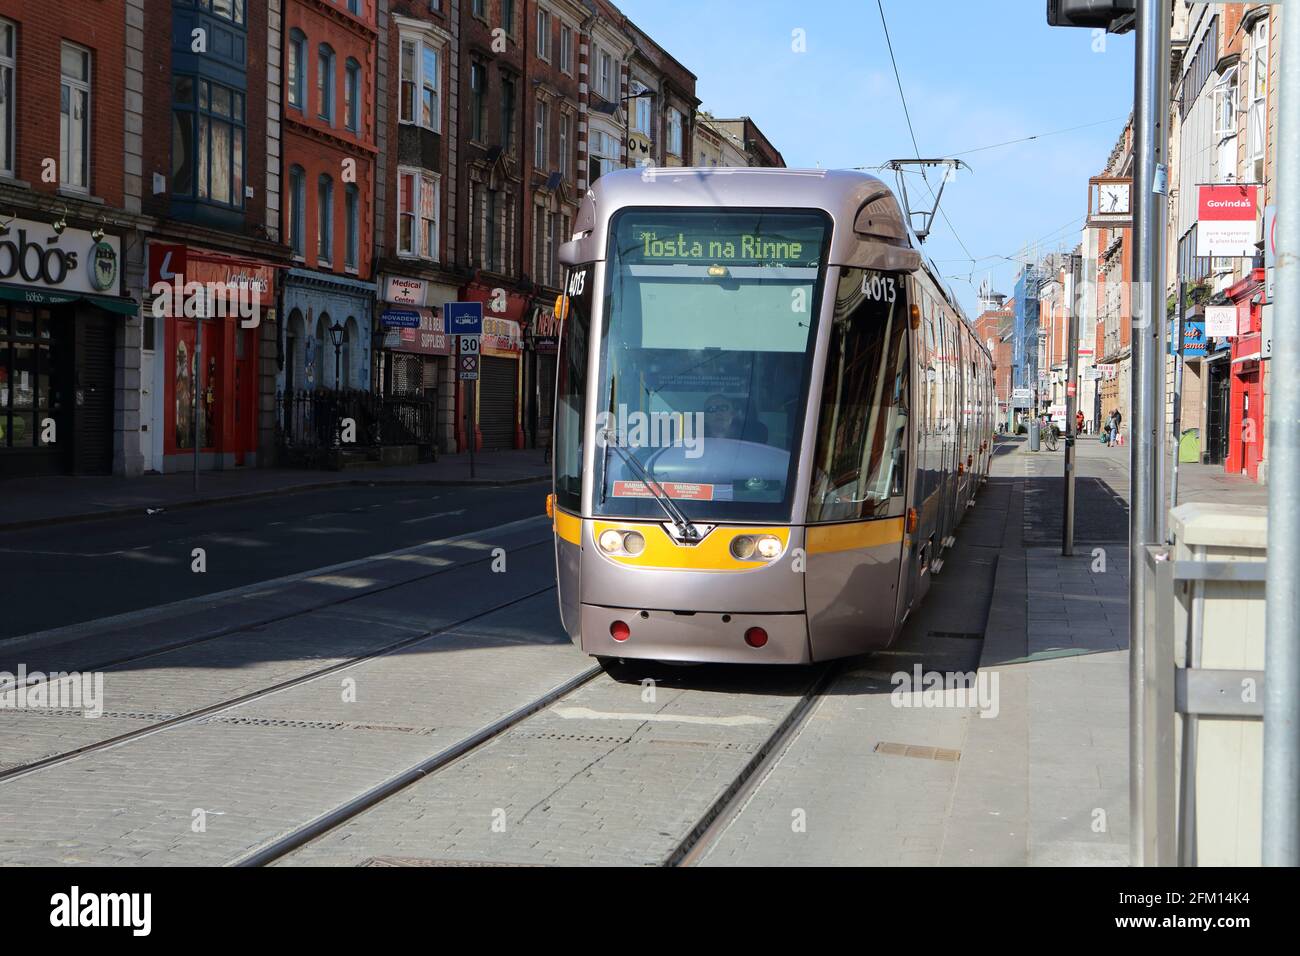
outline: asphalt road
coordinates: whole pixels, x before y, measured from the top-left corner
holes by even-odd
[[[542,514],[547,485],[540,483],[502,487],[345,486],[260,499],[0,533],[0,639],[91,620],[242,586]],[[195,548],[203,548],[206,570],[200,573],[193,569]]]

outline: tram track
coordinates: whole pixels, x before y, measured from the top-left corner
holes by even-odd
[[[192,723],[214,715],[388,655],[458,628],[554,590],[555,585],[551,584],[438,627],[388,643],[359,655],[279,681],[254,691],[223,700],[117,735],[0,771],[0,784],[85,756],[186,724]],[[402,584],[410,584],[434,575],[430,574]],[[320,608],[313,608],[297,614],[308,614]],[[246,625],[242,630],[262,625]],[[466,564],[455,567],[462,568],[472,565]]]
[[[405,789],[431,777],[479,751],[543,710],[558,704],[602,674],[602,667],[593,666],[475,733],[389,778],[366,792],[234,861],[231,865],[245,868],[273,864],[364,814]],[[673,850],[659,865],[672,867],[696,865],[743,807],[748,798],[803,726],[826,690],[842,669],[838,663],[824,665],[815,673],[795,705]]]
[[[495,559],[490,556],[471,561],[452,563],[432,571],[399,581],[369,587],[305,608],[293,610],[220,629],[213,633],[152,648],[146,651],[74,668],[60,668],[64,672],[72,671],[87,672],[106,671],[177,651],[200,645],[286,621],[432,579],[444,574],[490,563]],[[542,539],[515,546],[515,552],[553,543],[550,535]],[[300,579],[307,580],[314,575],[331,573],[340,569],[336,566],[309,572]],[[44,674],[41,679],[32,679],[21,685],[28,688],[49,682],[49,674]],[[0,686],[0,695],[15,690],[20,686],[16,680]],[[348,563],[358,564],[373,560],[379,560],[384,556],[377,556]],[[266,582],[249,587],[267,587],[274,582]]]

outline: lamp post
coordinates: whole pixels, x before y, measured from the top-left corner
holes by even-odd
[[[334,385],[336,391],[340,390],[340,376],[341,372],[340,367],[341,347],[345,330],[343,326],[336,320],[328,329],[335,352],[335,378]]]

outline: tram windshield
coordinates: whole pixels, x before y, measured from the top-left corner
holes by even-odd
[[[601,374],[597,413],[598,434],[625,448],[690,520],[789,521],[829,236],[829,217],[819,211],[687,209],[625,209],[613,219],[607,262]],[[594,506],[597,513],[627,517],[664,517],[653,491],[626,460],[601,442],[596,458]]]

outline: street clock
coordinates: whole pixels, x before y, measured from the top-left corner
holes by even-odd
[[[1132,182],[1128,177],[1092,177],[1089,182],[1088,227],[1122,228],[1132,226],[1131,192]]]

